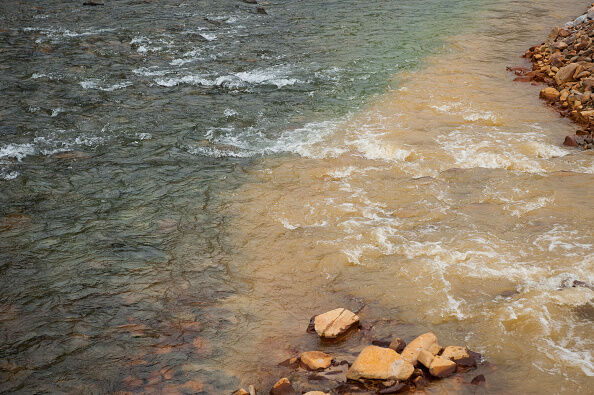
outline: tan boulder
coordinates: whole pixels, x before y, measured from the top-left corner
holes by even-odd
[[[430,367],[435,355],[430,352],[426,350],[422,350],[419,352],[418,359],[417,357],[418,362],[428,368]]]
[[[270,395],[295,395],[297,394],[290,382],[287,378],[281,378],[280,380],[276,382],[270,391]]]
[[[412,374],[414,370],[414,366],[410,363],[406,361],[397,353],[393,349],[374,346],[368,346],[363,349],[347,372],[347,378],[352,380],[367,379],[390,380],[399,380],[403,381],[408,379]]]
[[[355,314],[348,310],[343,308],[338,308],[316,316],[314,320],[315,330],[320,337],[327,338],[335,338],[346,332],[352,326],[359,322],[359,317]]]
[[[242,388],[234,392],[233,393],[232,395],[251,395],[244,389]]]
[[[447,346],[444,350],[440,357],[448,359],[459,365],[468,367],[472,366],[476,366],[476,362],[474,358],[468,351],[466,348],[457,346]]]
[[[555,78],[556,83],[559,85],[572,80],[575,74],[580,72],[584,69],[580,64],[576,63],[572,63],[560,68],[558,72],[556,73]]]
[[[322,369],[328,368],[331,364],[333,357],[330,355],[320,351],[308,351],[301,354],[300,358],[301,362],[305,364],[308,368],[313,370]]]
[[[440,356],[435,356],[429,368],[430,374],[436,377],[443,378],[450,376],[456,371],[456,363],[448,359],[444,358]]]
[[[548,101],[553,101],[560,97],[560,93],[556,89],[551,87],[543,88],[540,92],[540,98],[541,98]]]
[[[413,365],[417,364],[417,359],[419,354],[421,350],[426,350],[435,355],[441,350],[441,346],[438,344],[437,337],[433,333],[429,332],[421,335],[415,339],[405,347],[401,354],[404,359]]]

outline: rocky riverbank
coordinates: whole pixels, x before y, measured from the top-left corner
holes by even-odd
[[[280,378],[268,392],[272,395],[294,395],[298,394],[315,395],[368,393],[387,394],[414,392],[430,386],[433,381],[448,378],[456,380],[459,391],[464,386],[483,386],[487,384],[484,375],[477,375],[468,383],[459,375],[474,369],[485,362],[480,354],[474,352],[465,347],[455,346],[442,347],[439,343],[436,335],[430,332],[422,334],[408,343],[399,337],[389,340],[374,340],[363,348],[353,360],[336,355],[332,351],[337,342],[341,342],[354,331],[365,330],[358,315],[344,308],[339,308],[312,317],[306,332],[319,335],[321,350],[305,351],[279,364],[287,369],[287,377]],[[251,385],[246,389],[239,389],[233,395],[256,395],[256,387]],[[257,388],[265,393],[269,389]]]
[[[519,76],[514,80],[528,82],[532,81],[544,83],[550,86],[541,90],[540,97],[564,116],[568,117],[580,125],[580,129],[575,134],[565,138],[564,145],[589,149],[594,147],[593,133],[594,129],[594,47],[593,43],[594,33],[594,3],[591,8],[584,14],[561,27],[555,27],[549,34],[544,43],[530,48],[523,56],[532,61],[532,70],[521,67],[512,67],[508,69]]]

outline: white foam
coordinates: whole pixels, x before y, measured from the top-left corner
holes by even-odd
[[[17,171],[10,171],[3,168],[4,169],[0,169],[0,179],[7,180],[11,180],[17,178],[19,174]]]
[[[197,147],[189,147],[188,150],[189,153],[203,156],[218,158],[231,157],[243,158],[250,157],[254,155],[254,153],[237,150],[230,148],[227,149],[214,146],[199,146]]]
[[[80,84],[84,89],[97,89],[103,91],[107,91],[109,92],[124,88],[132,85],[133,83],[129,81],[125,81],[120,83],[118,83],[105,87],[100,86],[100,81],[96,80],[87,80],[85,81],[81,81]]]
[[[35,149],[33,145],[29,143],[26,144],[11,144],[5,145],[0,147],[0,158],[5,157],[18,159],[17,160],[21,162],[23,158],[27,156],[35,154]]]
[[[55,117],[61,113],[67,111],[63,108],[59,107],[57,108],[52,110],[51,117]]]
[[[201,36],[208,41],[212,41],[217,39],[217,38],[216,34],[212,33],[200,33],[200,37]]]
[[[278,88],[280,88],[302,82],[295,78],[290,78],[285,74],[289,71],[284,67],[273,67],[265,69],[257,69],[249,71],[220,76],[213,78],[207,75],[193,74],[170,78],[161,78],[154,80],[158,85],[170,87],[182,84],[200,85],[208,87],[217,86],[222,86],[230,88],[238,88],[253,85],[274,85]]]
[[[137,137],[141,140],[148,140],[152,139],[152,135],[149,133],[136,133],[136,137]]]
[[[529,201],[524,201],[516,202],[512,204],[508,204],[504,206],[504,209],[511,211],[511,215],[518,217],[529,212],[551,205],[554,201],[554,197],[539,197]]]
[[[137,75],[146,76],[162,76],[171,72],[167,70],[161,70],[157,69],[157,66],[151,66],[149,67],[144,67],[132,70],[133,73]]]

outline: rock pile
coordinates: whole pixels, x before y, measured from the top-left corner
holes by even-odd
[[[594,44],[594,3],[588,12],[562,27],[555,27],[542,44],[530,48],[523,56],[532,61],[532,70],[519,67],[507,68],[518,76],[515,80],[543,82],[550,86],[540,91],[540,98],[546,101],[563,115],[568,117],[583,127],[576,134],[565,139],[564,145],[592,149],[594,145],[593,133],[594,129]]]
[[[396,338],[392,341],[372,341],[370,345],[365,346],[352,362],[346,360],[338,361],[332,354],[321,351],[305,351],[279,365],[293,369],[291,380],[299,378],[299,374],[306,375],[306,381],[295,385],[286,376],[278,380],[270,390],[270,395],[294,395],[301,393],[312,395],[362,393],[371,393],[388,394],[417,391],[430,385],[431,381],[447,378],[457,373],[467,372],[483,362],[480,355],[460,346],[440,346],[436,335],[430,332],[418,336],[407,345],[401,338]],[[324,345],[331,347],[328,339],[332,339],[336,343],[347,337],[347,333],[359,326],[359,317],[347,309],[339,308],[313,317],[308,328],[308,333],[317,333]],[[477,375],[468,384],[472,386],[485,384],[485,376]],[[243,389],[236,391],[234,395],[255,395],[254,387],[250,386],[249,392]],[[311,387],[319,389],[322,379],[327,384],[321,390],[313,391]],[[303,390],[298,392],[295,388]]]

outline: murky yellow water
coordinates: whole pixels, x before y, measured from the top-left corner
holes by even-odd
[[[538,102],[538,87],[513,82],[504,66],[521,64],[522,50],[544,38],[550,27],[582,12],[582,2],[558,9],[555,1],[536,5],[516,1],[485,8],[479,18],[485,22],[471,33],[451,38],[444,52],[429,59],[425,69],[400,77],[400,88],[375,100],[365,110],[336,125],[320,141],[305,147],[301,156],[263,160],[256,173],[257,181],[244,186],[233,198],[233,238],[241,253],[229,268],[235,279],[249,279],[250,290],[226,302],[228,307],[239,312],[238,333],[225,364],[248,383],[292,353],[320,345],[303,331],[311,315],[339,306],[357,309],[362,306],[361,319],[375,322],[379,335],[411,338],[425,330],[433,330],[444,344],[465,344],[481,353],[494,365],[486,372],[489,392],[524,393],[590,393],[594,387],[593,288],[570,286],[576,279],[594,285],[594,153],[561,148],[564,135],[574,132],[575,126]],[[454,390],[445,382],[433,386],[429,392]]]

